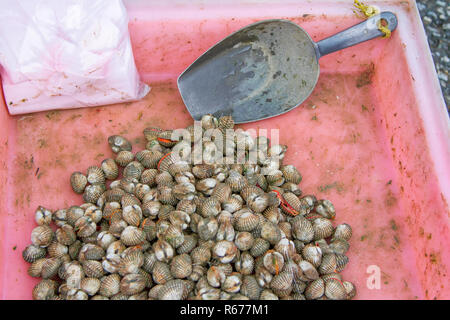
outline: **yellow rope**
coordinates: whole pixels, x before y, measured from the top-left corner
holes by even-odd
[[[359,17],[365,19],[365,18],[369,18],[380,13],[378,9],[379,8],[373,7],[375,6],[366,5],[358,0],[354,0],[354,7],[358,10],[354,10],[355,14]],[[383,38],[388,38],[391,36],[391,32],[387,27],[382,25],[382,20],[380,20],[377,25],[379,30],[384,34]]]

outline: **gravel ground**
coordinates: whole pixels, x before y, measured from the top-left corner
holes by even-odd
[[[450,63],[449,52],[450,16],[450,1],[440,0],[417,0],[417,4],[427,33],[429,43],[444,97],[448,109],[450,114],[450,105],[449,107],[450,95],[449,70]]]

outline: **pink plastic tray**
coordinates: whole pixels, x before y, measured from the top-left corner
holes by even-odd
[[[383,1],[378,4],[385,10],[390,10],[398,14],[399,26],[390,40],[379,39],[327,56],[320,61],[322,71],[318,85],[311,98],[300,107],[282,116],[242,126],[246,128],[280,128],[280,142],[289,145],[286,162],[296,164],[304,176],[301,186],[305,193],[314,193],[320,198],[328,198],[335,204],[338,222],[351,222],[354,232],[349,253],[350,262],[343,274],[344,278],[356,282],[359,299],[450,299],[449,202],[450,197],[450,145],[449,122],[416,6],[414,1]],[[130,15],[130,31],[137,65],[143,79],[153,87],[151,93],[142,101],[103,107],[39,113],[22,116],[9,116],[4,105],[0,106],[0,299],[30,299],[32,287],[38,282],[26,274],[28,264],[22,260],[21,253],[30,240],[35,208],[40,205],[55,209],[82,203],[81,197],[72,192],[69,183],[70,172],[81,170],[112,155],[105,140],[112,134],[121,134],[136,142],[134,150],[143,149],[142,129],[151,125],[169,128],[185,126],[191,121],[176,87],[176,78],[195,58],[226,35],[250,23],[267,18],[288,18],[301,25],[317,40],[359,22],[352,12],[352,1],[230,1],[223,5],[194,1],[184,4],[178,1],[125,1]],[[378,269],[380,273],[380,289],[368,285]]]

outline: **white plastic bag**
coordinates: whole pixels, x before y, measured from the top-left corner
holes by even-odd
[[[136,69],[128,31],[128,18],[126,10],[121,0],[0,0],[0,71],[6,103],[11,114],[18,114],[48,110],[103,105],[140,99],[147,94],[150,89],[147,85],[141,83]]]

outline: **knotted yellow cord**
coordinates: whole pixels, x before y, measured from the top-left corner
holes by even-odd
[[[354,10],[355,14],[356,14],[361,18],[366,19],[364,18],[369,18],[380,13],[377,7],[366,5],[358,0],[354,0],[354,6],[358,10]],[[388,38],[391,36],[391,32],[387,27],[382,24],[382,20],[380,20],[377,25],[379,30],[384,34],[383,38]],[[362,12],[362,17],[361,15]]]

